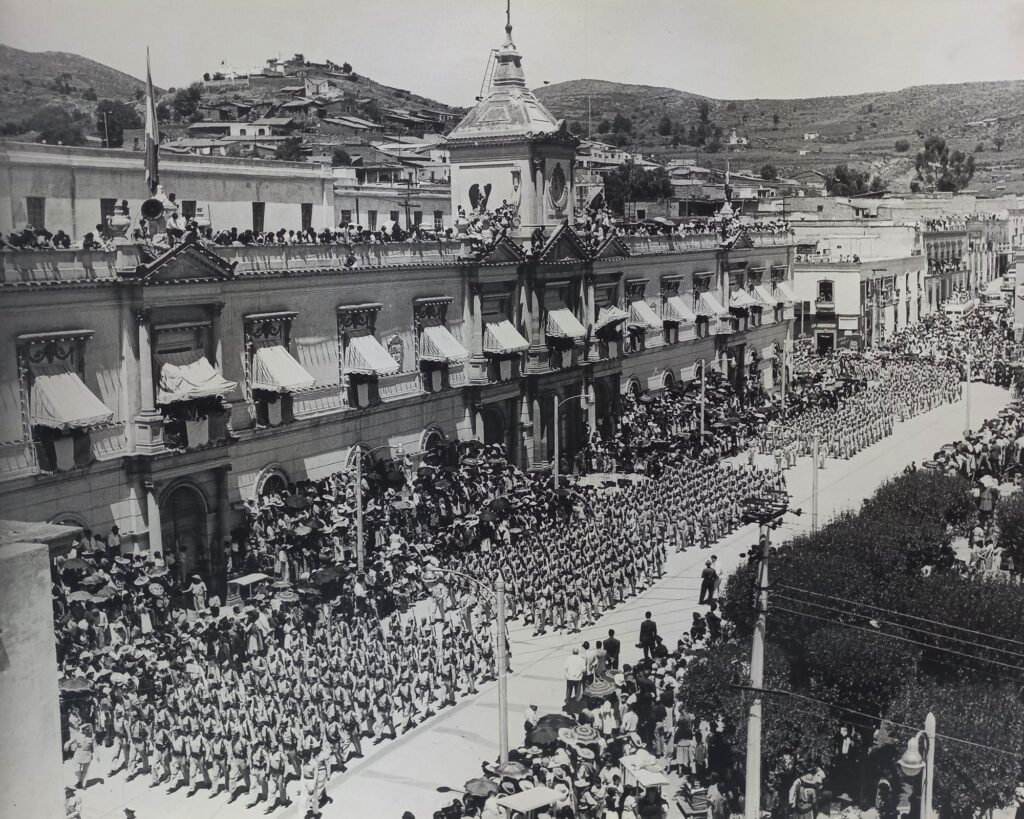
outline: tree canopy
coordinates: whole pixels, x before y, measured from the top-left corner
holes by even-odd
[[[915,156],[915,169],[919,180],[926,186],[942,192],[956,192],[966,187],[973,177],[975,170],[975,160],[973,154],[967,154],[959,150],[950,151],[945,139],[933,134],[925,140],[923,147]]]
[[[105,147],[121,147],[123,143],[123,133],[125,129],[141,128],[143,124],[141,118],[134,107],[118,100],[103,99],[99,102],[95,112],[97,133],[108,143]]]
[[[623,213],[625,201],[647,201],[668,198],[673,192],[671,182],[665,169],[660,167],[651,169],[640,168],[630,163],[624,163],[605,177],[605,192],[607,201],[612,210],[617,213]]]
[[[82,125],[72,117],[65,107],[58,105],[47,105],[37,110],[25,121],[25,129],[38,132],[37,141],[53,144],[74,145],[82,145],[85,141]]]
[[[879,176],[871,178],[869,174],[850,167],[844,163],[836,166],[830,174],[825,178],[825,186],[829,194],[837,196],[853,196],[885,190],[885,184]]]
[[[301,137],[294,136],[287,138],[280,143],[275,150],[275,158],[279,160],[294,161],[301,161],[305,158],[302,152],[303,141]]]

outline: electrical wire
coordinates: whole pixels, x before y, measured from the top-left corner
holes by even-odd
[[[1024,647],[1024,642],[1001,636],[978,631],[963,627],[907,613],[903,613],[861,602],[850,600],[781,583],[774,583],[773,586],[784,588],[853,605],[857,605],[874,610],[933,624],[947,628],[961,631],[978,636],[989,637],[1018,645]]]
[[[942,640],[950,640],[958,643],[1008,655],[1024,660],[1024,654],[1006,649],[993,646],[988,646],[949,635],[938,634],[921,628],[878,618],[874,618],[877,622],[918,633]],[[838,614],[870,620],[872,615],[854,612],[823,604],[804,600],[786,595],[776,591],[773,596],[803,605],[824,609]]]
[[[897,635],[836,621],[828,618],[775,605],[772,610],[788,613],[821,621],[834,626],[838,626],[877,636],[881,636],[920,646],[928,649],[940,651],[970,659],[990,663],[1019,672],[1024,672],[1024,668],[992,659],[980,657],[951,649],[931,645]]]

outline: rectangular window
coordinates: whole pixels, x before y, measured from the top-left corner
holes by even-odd
[[[342,225],[347,225],[352,223],[352,210],[341,210],[341,217],[340,221]]]
[[[100,223],[104,226],[108,225],[108,220],[113,216],[115,207],[117,200],[113,198],[100,198]]]
[[[367,210],[367,229],[371,231],[377,231],[377,222],[378,212],[375,210]]]
[[[301,224],[304,231],[311,229],[313,217],[313,207],[312,203],[301,203]]]
[[[423,219],[423,215],[422,211],[414,211],[413,218],[414,225],[418,227],[422,224]]]
[[[35,228],[45,227],[45,197],[28,196],[26,199],[26,212],[27,224]]]
[[[818,282],[818,301],[830,303],[833,302],[834,291],[833,286],[833,282],[828,280],[823,280]]]
[[[389,212],[389,219],[393,222],[398,223],[399,221],[400,212],[397,210],[393,210]]]
[[[264,232],[265,218],[265,208],[266,206],[264,202],[252,202],[252,229],[254,233],[260,233]]]
[[[195,218],[197,201],[195,200],[181,200],[181,215],[186,220],[193,219]]]
[[[439,210],[435,210],[433,213],[434,227],[435,230],[439,231],[443,230],[443,211]]]
[[[646,219],[646,209],[636,209],[636,216],[637,220],[642,220]]]

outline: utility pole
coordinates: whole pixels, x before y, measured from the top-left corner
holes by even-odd
[[[705,423],[706,382],[706,360],[701,358],[701,380],[699,416],[700,420],[700,446],[702,449],[704,445]]]
[[[763,521],[759,528],[759,543],[761,554],[758,571],[756,604],[757,616],[753,636],[750,670],[750,685],[758,693],[764,684],[764,659],[768,597],[768,562],[770,550],[769,528]],[[759,692],[751,702],[748,709],[744,819],[759,819],[761,799],[761,763],[762,707],[761,698]]]
[[[966,369],[965,400],[965,435],[969,435],[972,429],[971,416],[971,397],[972,375],[972,357],[968,354],[965,358]]]
[[[499,735],[500,763],[507,763],[509,750],[507,676],[508,663],[507,659],[505,586],[502,574],[499,571],[494,587],[496,602],[496,626],[497,630],[495,652],[497,667],[499,711]]]
[[[103,115],[105,138],[105,148],[109,149],[111,147],[110,142],[109,136],[108,119],[108,112],[103,110]]]
[[[363,522],[362,474],[362,460],[364,456],[360,448],[356,456],[356,512],[357,548],[357,569],[361,574],[364,570],[365,556]]]
[[[814,432],[812,435],[812,500],[811,527],[812,533],[818,532],[819,508],[819,463],[820,433]]]
[[[553,472],[553,484],[556,491],[559,487],[560,453],[559,424],[559,416],[560,404],[557,392],[553,395],[553,425],[554,447]]]

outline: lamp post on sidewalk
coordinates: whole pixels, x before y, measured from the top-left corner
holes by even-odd
[[[559,489],[560,449],[559,416],[560,407],[574,400],[579,400],[583,409],[589,407],[590,397],[589,390],[585,387],[582,393],[559,401],[557,393],[553,394],[553,425],[554,447],[553,478],[554,488]]]
[[[931,711],[926,715],[925,728],[908,741],[906,750],[899,761],[899,766],[907,779],[912,780],[919,774],[923,775],[920,814],[921,819],[930,819],[934,816],[932,806],[935,765],[936,718]]]
[[[480,589],[488,593],[495,599],[496,615],[496,629],[495,658],[497,669],[499,725],[499,743],[500,763],[508,762],[509,757],[507,676],[508,666],[506,636],[506,616],[505,585],[503,577],[499,570],[493,588],[466,574],[455,570],[434,568],[429,571],[428,575],[437,575],[444,574],[457,576],[474,584]]]
[[[966,378],[964,391],[965,397],[965,437],[971,433],[972,426],[971,421],[971,397],[972,375],[972,356],[969,354],[965,356],[965,374]]]
[[[356,457],[356,529],[357,541],[356,545],[357,557],[357,569],[360,573],[364,571],[365,559],[365,553],[363,521],[362,474],[362,465],[363,459],[378,451],[389,448],[390,445],[383,445],[367,450],[357,445],[358,449]]]

